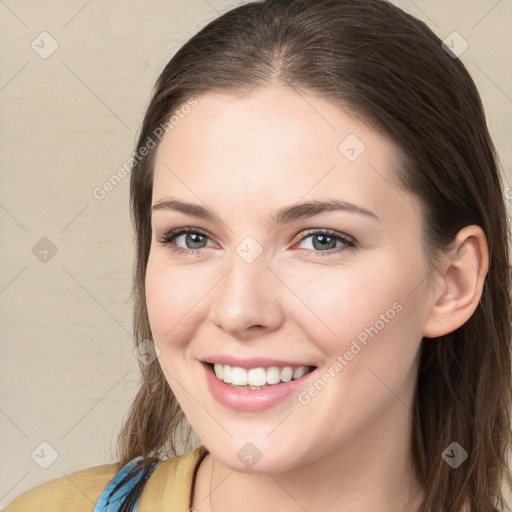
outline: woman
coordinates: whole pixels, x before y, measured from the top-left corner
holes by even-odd
[[[120,462],[74,473],[73,484],[60,478],[21,495],[6,510],[99,510],[296,511],[505,511],[505,487],[511,483],[506,457],[511,445],[511,314],[509,244],[502,180],[478,92],[465,67],[423,23],[383,0],[270,0],[242,5],[211,22],[177,52],[160,75],[142,126],[131,176],[131,205],[137,240],[135,276],[135,339],[148,358],[141,362],[143,382],[119,438]],[[176,458],[175,441],[187,423],[201,439],[201,447]]]

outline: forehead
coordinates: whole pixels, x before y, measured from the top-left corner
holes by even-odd
[[[157,200],[167,194],[183,194],[187,200],[197,200],[197,196],[216,201],[220,198],[239,206],[249,203],[255,205],[273,203],[277,206],[298,201],[302,198],[321,199],[327,194],[349,201],[362,204],[373,211],[380,211],[384,217],[387,211],[398,210],[398,214],[403,215],[411,205],[404,201],[404,191],[398,190],[394,174],[398,159],[398,151],[389,140],[349,113],[325,99],[314,95],[299,93],[288,87],[268,86],[244,95],[213,93],[206,93],[197,97],[197,103],[162,139],[155,158],[153,199]]]

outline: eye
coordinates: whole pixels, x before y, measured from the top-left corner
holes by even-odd
[[[335,253],[339,253],[348,249],[353,249],[357,246],[355,239],[346,235],[345,234],[330,230],[310,230],[306,232],[306,236],[302,237],[299,242],[300,243],[308,239],[311,239],[313,249],[305,249],[311,254],[315,256],[324,256],[331,255]],[[341,246],[336,247],[336,242],[341,242]]]
[[[201,252],[200,250],[205,247],[203,244],[206,239],[209,239],[209,235],[199,230],[186,228],[178,228],[165,234],[156,241],[165,246],[170,246],[171,250],[179,254],[192,254],[197,255]],[[184,241],[185,245],[189,244],[193,246],[193,249],[178,247],[171,244],[181,238]]]

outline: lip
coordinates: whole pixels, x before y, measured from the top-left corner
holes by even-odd
[[[210,364],[205,362],[201,362],[205,375],[206,380],[211,394],[219,403],[228,408],[242,412],[259,412],[272,408],[282,401],[291,396],[296,394],[307,385],[307,383],[316,372],[317,368],[300,378],[289,382],[276,384],[260,390],[253,390],[241,388],[235,388],[225,383],[216,377]],[[279,365],[271,364],[268,366],[280,366],[281,362]],[[258,359],[260,362],[264,360]]]
[[[242,359],[227,355],[214,355],[206,358],[203,362],[210,363],[216,363],[249,369],[261,367],[284,367],[288,366],[294,368],[302,366],[315,366],[310,363],[305,363],[280,360],[269,358],[259,358],[255,357]]]

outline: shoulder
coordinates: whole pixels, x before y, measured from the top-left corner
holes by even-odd
[[[165,479],[168,480],[172,476],[174,480],[179,479],[185,479],[187,480],[192,479],[198,466],[206,455],[209,453],[205,446],[202,445],[195,449],[182,455],[168,459],[159,464],[149,481],[153,478],[154,480],[158,480],[160,477],[165,475]]]
[[[139,508],[140,512],[153,512],[162,508],[162,504],[165,503],[169,510],[189,510],[195,475],[200,464],[204,458],[209,452],[203,444],[201,446],[192,451],[180,456],[169,459],[161,463],[155,470],[147,482],[143,491]]]
[[[49,481],[31,489],[20,495],[7,505],[3,512],[89,512],[93,509],[98,498],[106,486],[115,475],[119,468],[117,464],[107,464],[92,467]]]
[[[3,512],[91,512],[94,508],[99,497],[121,468],[116,464],[108,464],[88,468],[50,481],[33,488],[20,495],[7,505]],[[145,485],[141,498],[140,512],[158,510],[162,503],[188,507],[190,500],[193,481],[197,468],[209,451],[202,445],[191,452],[162,462],[156,468]]]

